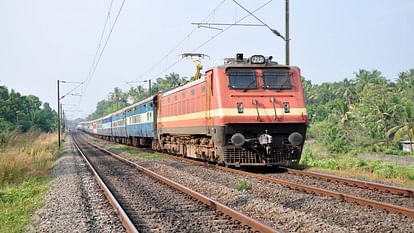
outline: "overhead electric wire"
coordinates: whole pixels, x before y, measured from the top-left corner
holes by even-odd
[[[82,84],[83,86],[83,82],[80,83],[65,94],[60,97],[60,99],[62,99],[73,92],[75,90],[81,86]]]
[[[111,0],[107,15],[102,32],[101,33],[100,39],[94,56],[93,61],[89,70],[87,77],[88,78],[91,73],[96,61],[96,59],[98,55],[99,51],[101,47],[102,42],[106,29],[108,22],[109,22],[110,14],[112,8],[113,2],[115,0]]]
[[[112,0],[110,6],[102,33],[100,39],[97,51],[96,51],[93,62],[87,77],[84,82],[85,86],[83,87],[81,97],[78,105],[79,105],[86,90],[89,84],[95,73],[113,30],[116,24],[125,2],[125,0],[122,3],[119,9],[116,17],[111,27],[107,38],[101,51],[98,57],[97,55],[101,46],[105,30],[108,23],[113,2]],[[254,13],[261,9],[274,0],[270,0],[251,12],[245,9],[249,14],[241,18],[234,23],[230,25],[214,35],[206,41],[201,44],[191,51],[193,52],[203,47],[214,39],[221,34],[237,24],[238,23],[250,16],[254,17],[262,23],[271,30],[275,31],[266,24],[254,15]],[[152,66],[140,76],[143,77],[156,67],[161,62],[168,58],[171,54],[187,40],[199,27],[195,27],[180,41]],[[183,56],[181,58],[168,66],[151,78],[149,79],[153,79],[175,66],[181,61],[183,60]],[[210,18],[221,5],[223,5],[226,0],[223,0],[202,20],[205,21]],[[238,5],[243,8],[240,4],[233,0]],[[98,58],[96,61],[97,56]]]
[[[114,0],[111,0],[110,5],[108,9],[107,15],[105,21],[100,37],[97,49],[96,50],[92,63],[89,69],[89,71],[86,77],[85,78],[84,83],[87,81],[95,65],[101,46],[103,38],[105,34],[106,29],[109,21],[111,11],[113,3]],[[84,93],[85,89],[85,85],[84,87],[83,85],[81,93]],[[82,99],[82,97],[81,97],[78,104],[80,105],[80,103]]]
[[[119,9],[116,17],[113,24],[112,25],[103,47],[96,62],[95,66],[86,84],[85,89],[86,90],[90,82],[90,81],[93,77],[101,59],[107,45],[112,33],[115,26],[118,20],[120,14],[123,8],[125,1],[126,0],[123,0],[123,1]]]
[[[254,15],[254,12],[250,12],[248,9],[243,6],[238,2],[235,0],[231,0],[235,3],[240,7],[247,12],[257,20],[265,26],[276,35],[280,37],[284,40],[286,40],[278,31],[274,29],[269,26],[259,18],[258,17]]]
[[[246,15],[238,20],[233,24],[231,24],[227,27],[225,28],[221,31],[217,33],[201,44],[191,51],[192,52],[194,52],[205,46],[207,44],[213,40],[218,36],[237,24],[250,16],[251,16],[250,12],[248,15]],[[177,60],[173,63],[168,66],[168,67],[164,69],[156,75],[151,78],[152,79],[157,78],[157,76],[158,76],[176,65],[181,61],[183,60],[182,56],[181,58]],[[259,7],[255,9],[255,10],[251,12],[254,13],[261,9],[274,0],[269,0],[269,1],[265,3]]]
[[[147,70],[142,74],[140,76],[141,79],[146,75],[152,70],[159,65],[159,63],[163,61],[169,57],[172,53],[186,41],[187,41],[192,34],[199,28],[197,27],[195,27],[181,40],[160,59],[155,63]],[[203,22],[207,20],[223,5],[226,0],[222,0],[202,21]],[[177,63],[183,59],[180,59]],[[159,73],[164,73],[162,72],[161,72]],[[159,76],[157,75],[156,75],[154,76]]]
[[[251,13],[250,13],[247,15],[246,15],[238,20],[233,24],[228,25],[228,26],[221,31],[217,33],[204,42],[193,50],[191,51],[193,52],[198,50],[203,47],[218,36],[234,26],[245,19],[254,14],[251,14],[254,13],[261,9],[267,5],[274,0],[269,0],[269,1],[257,8]]]
[[[83,97],[89,85],[89,84],[95,73],[101,59],[109,40],[117,22],[124,5],[125,1],[126,0],[123,0],[121,5],[118,11],[115,19],[113,24],[111,25],[110,30],[103,46],[101,50],[101,47],[103,38],[105,34],[106,28],[109,21],[113,3],[113,0],[111,0],[110,6],[108,10],[107,16],[105,22],[100,38],[99,44],[94,57],[91,67],[87,76],[85,79],[84,84],[85,84],[82,89],[81,97],[78,103],[79,107]]]

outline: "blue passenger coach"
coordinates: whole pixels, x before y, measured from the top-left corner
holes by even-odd
[[[153,100],[155,96],[151,96],[151,97],[131,105],[125,108],[126,121],[127,131],[126,129],[127,134],[128,142],[135,146],[141,145],[142,146],[147,146],[151,145],[151,142],[154,135],[154,119],[156,119],[156,108],[155,104]]]
[[[106,116],[98,119],[96,121],[97,134],[102,135],[108,137],[112,136],[112,114],[110,114]]]
[[[125,143],[122,141],[126,139],[123,138],[126,138],[126,130],[125,113],[125,109],[122,109],[112,114],[112,135],[114,138],[116,142],[120,142]]]
[[[150,146],[156,133],[157,105],[156,101],[158,96],[154,95],[146,99],[131,105],[116,112],[92,121],[82,122],[78,125],[80,129],[88,133],[104,139],[114,141],[120,143],[131,144],[135,146]]]

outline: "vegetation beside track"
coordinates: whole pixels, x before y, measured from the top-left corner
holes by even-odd
[[[404,155],[400,147],[400,140],[414,141],[414,69],[399,73],[396,81],[391,81],[376,70],[371,71],[361,70],[355,73],[355,77],[338,82],[317,84],[313,84],[308,80],[303,79],[308,114],[310,121],[310,127],[308,131],[308,137],[324,147],[327,152],[340,154],[355,153],[380,153]]]
[[[235,188],[239,191],[244,192],[249,190],[252,189],[252,184],[249,182],[245,180],[242,180],[237,183],[236,182]]]
[[[304,167],[345,172],[354,175],[377,179],[391,179],[395,182],[414,185],[414,165],[386,161],[372,160],[360,154],[371,155],[386,155],[392,160],[405,160],[401,157],[407,157],[406,161],[411,161],[414,156],[414,151],[410,153],[402,151],[400,141],[414,141],[414,69],[399,73],[395,81],[391,81],[376,70],[371,71],[363,70],[356,72],[354,77],[337,82],[317,84],[312,84],[310,80],[303,79],[308,114],[310,122],[307,138],[312,143],[306,144],[301,163]]]
[[[352,154],[332,154],[321,156],[320,153],[316,153],[312,147],[309,147],[304,150],[300,163],[301,167],[319,170],[328,170],[341,175],[346,175],[356,177],[373,179],[374,180],[381,180],[401,184],[408,187],[414,187],[414,165],[406,165],[398,164],[394,162],[390,162],[378,160],[367,160],[358,158]]]
[[[7,87],[0,85],[0,147],[6,146],[10,132],[27,132],[31,130],[37,130],[45,132],[51,132],[57,128],[56,121],[57,123],[57,114],[50,106],[47,102],[42,103],[38,97],[33,95],[24,96],[12,89],[10,91]]]
[[[49,188],[51,179],[49,176],[50,171],[56,158],[60,153],[57,144],[57,140],[55,134],[32,131],[24,134],[12,133],[8,135],[8,142],[0,151],[0,232],[24,232],[26,224],[30,223],[30,217],[42,204],[43,197]]]
[[[18,232],[24,232],[26,225],[30,223],[31,216],[37,209],[43,205],[42,201],[44,196],[49,189],[51,179],[47,177],[42,177],[40,178],[31,178],[16,187],[10,186],[5,187],[0,190],[0,232],[7,232],[11,233]]]

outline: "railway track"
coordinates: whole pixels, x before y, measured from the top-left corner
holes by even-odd
[[[204,166],[208,166],[212,168],[244,176],[251,177],[267,182],[281,185],[292,189],[314,194],[331,197],[340,200],[365,206],[369,206],[375,208],[384,210],[393,213],[401,214],[410,217],[414,217],[414,213],[413,202],[414,204],[413,190],[370,182],[360,181],[353,179],[315,173],[291,169],[286,169],[286,174],[296,176],[305,177],[326,181],[327,183],[344,185],[351,189],[361,189],[384,194],[385,195],[378,199],[372,198],[365,193],[356,195],[350,194],[351,193],[348,188],[348,193],[342,191],[345,188],[335,188],[339,190],[332,190],[311,184],[313,181],[308,182],[300,181],[296,178],[294,182],[287,177],[282,178],[278,177],[281,174],[259,174],[220,166],[210,165],[204,162],[194,160],[175,156],[170,156],[174,159]],[[392,202],[396,199],[395,203]]]
[[[85,142],[74,137],[75,146],[90,168],[111,204],[116,210],[121,220],[128,232],[233,232],[280,232],[282,231],[259,222],[211,199],[134,163],[104,149]]]
[[[356,203],[360,205],[369,206],[375,208],[384,210],[392,213],[401,214],[410,217],[414,217],[414,209],[401,206],[363,197],[345,193],[341,191],[334,191],[329,189],[323,188],[317,186],[305,184],[299,181],[294,182],[287,179],[283,179],[276,177],[272,175],[266,175],[253,173],[244,171],[225,168],[221,168],[229,172],[251,177],[264,181],[282,185],[289,188],[306,192],[334,198],[340,200],[352,203]],[[406,201],[412,203],[414,199],[410,198]]]
[[[305,177],[309,177],[329,182],[333,182],[342,184],[353,187],[358,187],[363,189],[367,189],[384,193],[399,195],[405,197],[410,197],[414,198],[414,190],[412,189],[405,188],[388,185],[366,181],[359,180],[350,178],[346,178],[333,175],[319,173],[299,170],[295,169],[285,168],[287,174],[291,174]]]

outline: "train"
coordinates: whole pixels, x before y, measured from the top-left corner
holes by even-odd
[[[191,81],[166,91],[162,91],[127,107],[98,119],[82,122],[78,125],[78,129],[99,138],[138,147],[150,147],[154,150],[233,167],[258,166],[288,166],[296,163],[300,160],[306,135],[308,120],[300,71],[298,67],[279,64],[272,60],[272,56],[254,55],[247,58],[237,53],[236,57],[224,59],[224,64],[213,67],[205,71],[204,75],[195,76]]]

